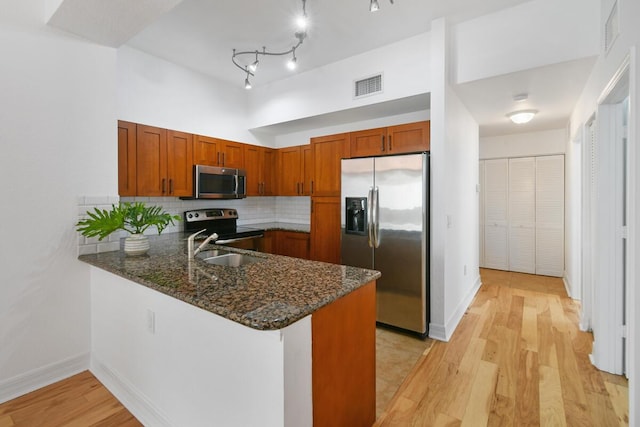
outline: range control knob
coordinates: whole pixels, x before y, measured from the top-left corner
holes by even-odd
[[[196,213],[194,214],[197,219],[199,216],[199,215],[200,214]]]
[[[187,216],[189,219],[193,217],[193,214],[189,213]]]

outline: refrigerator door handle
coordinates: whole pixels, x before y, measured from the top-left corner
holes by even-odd
[[[367,201],[367,223],[368,243],[369,247],[374,248],[373,233],[373,224],[374,220],[373,215],[373,202],[374,188],[370,187],[368,194]]]
[[[373,247],[378,248],[380,243],[379,232],[379,188],[375,186],[375,190],[373,192],[373,205],[372,210],[373,222],[372,226],[373,234]]]

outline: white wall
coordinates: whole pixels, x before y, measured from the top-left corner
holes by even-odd
[[[522,157],[546,155],[557,154],[563,154],[566,148],[567,132],[565,129],[558,129],[544,131],[489,137],[481,137],[479,141],[480,146],[479,151],[480,159]]]
[[[4,401],[87,367],[90,340],[89,327],[89,268],[77,260],[77,234],[74,229],[79,194],[117,194],[116,114],[115,83],[116,52],[46,27],[44,20],[44,0],[14,0],[3,2],[3,11],[0,15],[0,55],[3,59],[0,69],[0,182],[4,203],[0,216],[2,227],[0,285],[0,402]]]
[[[124,46],[118,49],[118,119],[241,142],[259,145],[273,145],[270,141],[263,138],[259,139],[249,131],[247,93],[245,89],[236,87],[129,47]]]
[[[431,71],[433,78],[431,136],[431,270],[431,319],[429,335],[433,338],[449,340],[480,285],[478,237],[479,219],[479,196],[475,189],[478,179],[479,134],[478,125],[449,84],[448,52],[446,48],[449,44],[447,24],[442,18],[432,22],[432,62]]]
[[[620,33],[609,52],[600,55],[584,90],[571,116],[571,140],[575,139],[596,109],[598,99],[602,94],[627,55],[631,56],[630,78],[631,110],[629,125],[630,187],[630,202],[631,216],[635,222],[630,222],[628,231],[629,258],[636,261],[640,256],[640,189],[638,171],[640,167],[640,135],[638,131],[640,122],[640,113],[638,101],[640,97],[640,70],[637,57],[640,46],[640,28],[637,24],[637,18],[640,14],[640,2],[618,0]],[[640,383],[640,367],[637,363],[640,359],[640,314],[637,309],[640,305],[640,291],[636,288],[640,278],[637,262],[632,264],[628,283],[633,284],[628,291],[629,322],[627,336],[630,349],[628,361],[629,393],[629,425],[640,425],[640,395],[638,387]],[[601,0],[600,28],[601,30],[615,0]],[[579,155],[577,150],[571,155]]]
[[[429,92],[431,87],[431,81],[429,67],[430,48],[429,33],[425,33],[337,62],[266,85],[252,89],[250,96],[250,129],[317,115],[358,107]],[[353,100],[353,85],[355,80],[371,76],[383,72],[383,85],[384,93]]]
[[[191,426],[308,426],[312,425],[311,372],[311,318],[307,317],[282,330],[262,331],[249,328],[92,266],[91,279],[92,370],[144,425]],[[153,329],[148,328],[149,311],[153,316]],[[285,408],[285,397],[289,400],[290,408]]]
[[[600,0],[533,0],[459,24],[453,28],[456,50],[453,82],[461,83],[581,58],[597,55],[598,34],[594,29],[598,23],[597,5]],[[558,38],[557,34],[573,34],[571,38]]]
[[[427,120],[430,120],[430,111],[426,110],[404,114],[391,116],[375,119],[319,128],[286,134],[282,134],[275,136],[275,146],[279,148],[305,144],[310,143],[310,138],[347,132],[370,129]]]

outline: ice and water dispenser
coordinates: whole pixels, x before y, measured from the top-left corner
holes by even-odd
[[[367,197],[345,197],[345,215],[346,223],[345,230],[346,234],[367,235]]]

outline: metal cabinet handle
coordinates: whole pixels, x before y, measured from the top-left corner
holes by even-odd
[[[381,135],[381,151],[384,152],[385,150],[385,148],[384,135]]]
[[[222,164],[220,162],[220,152],[217,152],[217,163],[218,165]]]
[[[166,190],[166,180],[167,179],[163,178],[161,184],[161,190],[162,194],[165,194]]]
[[[173,179],[169,179],[169,194],[173,194],[174,192],[173,183]]]
[[[315,193],[314,192],[314,182],[315,181],[311,180],[311,194]]]
[[[225,163],[225,154],[223,151],[222,156],[222,164],[224,167]]]
[[[388,150],[391,151],[392,149],[392,137],[390,134],[388,137]]]

